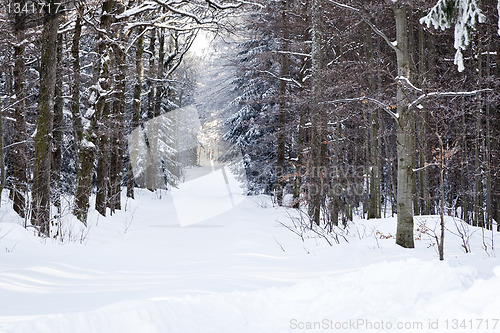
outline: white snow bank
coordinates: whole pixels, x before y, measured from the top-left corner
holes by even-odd
[[[177,298],[153,299],[119,303],[88,312],[67,314],[55,314],[4,327],[3,332],[132,332],[212,333],[230,332],[267,333],[292,332],[310,326],[317,329],[307,331],[352,331],[352,326],[361,331],[391,332],[400,325],[410,329],[405,331],[431,332],[429,325],[439,322],[437,332],[446,331],[446,319],[451,330],[452,319],[473,319],[474,329],[468,331],[489,332],[485,325],[481,328],[477,319],[490,319],[490,326],[498,315],[500,303],[500,267],[496,267],[494,276],[485,280],[477,279],[477,273],[469,267],[454,268],[445,263],[409,259],[391,263],[387,262],[371,265],[357,271],[311,279],[286,288],[271,288],[248,292],[219,293]],[[372,327],[385,327],[385,329],[369,329]]]

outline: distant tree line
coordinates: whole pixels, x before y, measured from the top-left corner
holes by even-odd
[[[405,247],[413,247],[413,216],[443,213],[460,217],[471,225],[492,229],[494,220],[500,221],[500,39],[497,1],[382,1],[281,0],[260,2],[263,7],[247,16],[247,37],[239,46],[239,54],[235,61],[240,73],[236,81],[238,96],[229,107],[233,112],[226,122],[226,138],[243,149],[251,192],[273,194],[278,204],[283,205],[283,198],[293,198],[291,206],[306,207],[311,223],[326,227],[347,223],[357,208],[367,218],[378,218],[388,213],[398,213],[397,243]]]

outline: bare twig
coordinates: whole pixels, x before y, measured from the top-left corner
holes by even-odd
[[[383,38],[387,45],[397,52],[400,52],[400,50],[395,42],[391,42],[391,41],[387,35],[385,34],[379,29],[375,25],[370,19],[367,14],[360,9],[344,4],[342,4],[336,1],[331,0],[327,0],[331,3],[336,6],[340,8],[346,9],[355,13],[359,15],[364,22],[378,35]]]
[[[370,102],[375,104],[379,106],[386,112],[394,119],[398,122],[398,115],[390,110],[391,108],[390,106],[385,104],[380,101],[376,100],[376,99],[364,96],[360,96],[362,97],[340,99],[329,101],[322,102],[321,104],[335,104],[339,103],[358,102]]]

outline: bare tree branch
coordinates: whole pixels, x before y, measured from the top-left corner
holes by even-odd
[[[378,35],[383,38],[387,45],[397,52],[400,52],[400,50],[397,46],[396,42],[391,42],[391,41],[388,36],[379,29],[375,25],[370,19],[366,13],[365,13],[360,9],[344,4],[342,4],[336,1],[330,0],[326,0],[337,7],[349,10],[359,15],[364,22]]]
[[[266,71],[258,70],[257,72],[268,74],[277,79],[283,81],[293,83],[299,87],[300,88],[304,87],[303,86],[303,85],[299,83],[299,82],[292,78],[290,78],[280,77],[273,73],[269,71],[265,70]]]
[[[335,104],[339,103],[358,102],[362,102],[364,101],[373,103],[378,105],[394,119],[398,122],[398,115],[395,113],[391,111],[391,107],[375,99],[363,96],[362,97],[354,98],[340,99],[329,101],[322,102],[321,104]]]

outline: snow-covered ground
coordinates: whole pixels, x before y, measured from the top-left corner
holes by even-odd
[[[108,218],[101,218],[92,210],[87,230],[74,221],[65,221],[63,241],[41,240],[22,227],[22,222],[12,212],[5,193],[0,211],[0,332],[111,332],[242,333],[394,331],[411,332],[500,332],[500,264],[491,245],[500,246],[500,238],[491,239],[491,232],[482,233],[481,229],[464,228],[470,235],[471,254],[465,254],[455,224],[461,227],[460,221],[447,218],[446,261],[439,262],[432,237],[418,225],[416,249],[408,250],[394,245],[395,219],[357,220],[333,246],[315,233],[295,233],[282,225],[293,226],[294,210],[274,207],[268,197],[247,197],[240,194],[233,181],[229,187],[224,183],[222,169],[168,192],[136,191],[136,200],[124,200],[124,210]],[[418,217],[417,221],[431,227],[438,221],[433,217]]]

